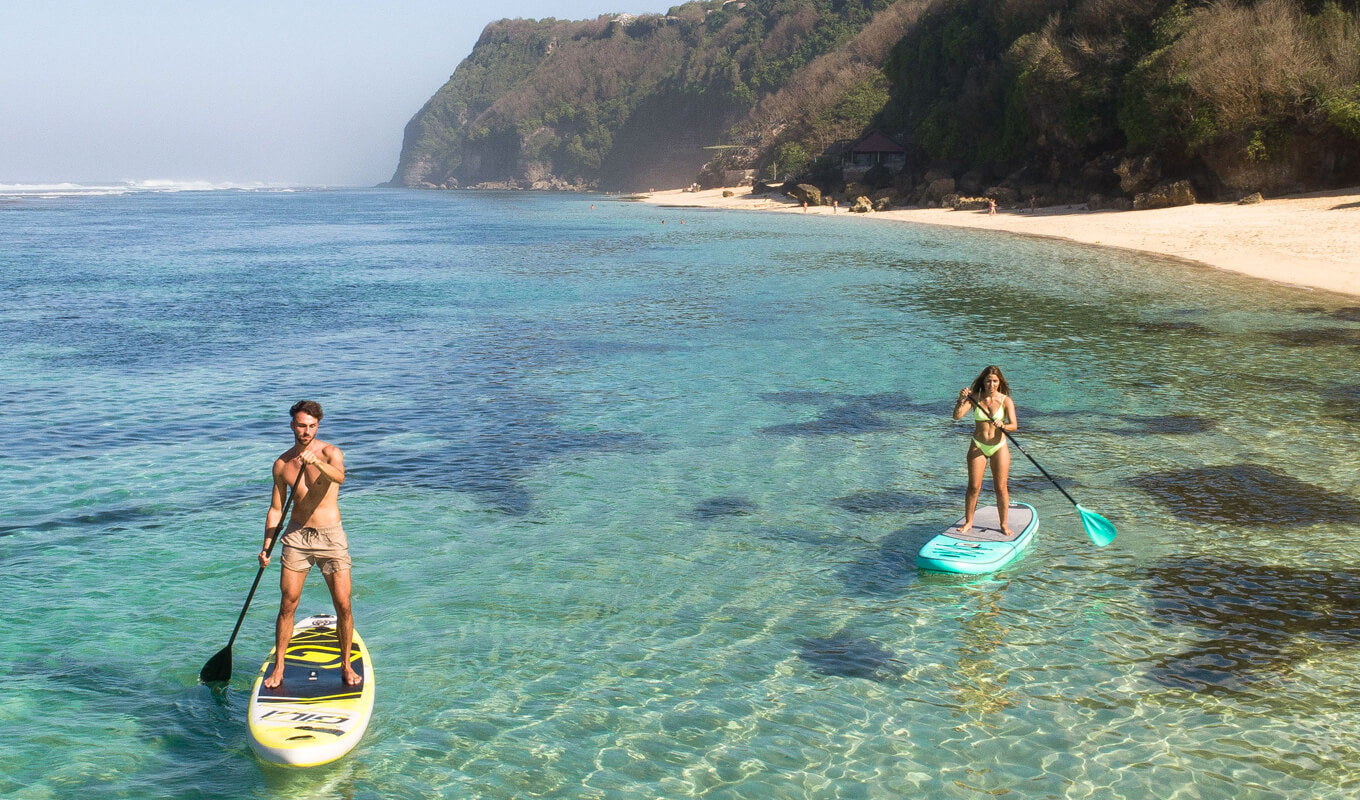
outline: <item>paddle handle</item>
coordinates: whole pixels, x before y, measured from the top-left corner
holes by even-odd
[[[282,533],[286,526],[289,512],[305,472],[305,465],[300,465],[299,473],[284,504],[276,533],[266,549],[266,556],[271,555],[274,548],[282,537]],[[258,570],[227,645],[227,649],[230,649],[238,633],[266,567],[261,565]]]
[[[1020,451],[1074,506],[1078,505],[1077,501],[1045,470],[1043,466],[1028,453],[1014,436],[1003,428],[998,426],[1005,437],[1017,447]],[[975,399],[970,391],[966,395],[975,406],[980,407],[980,401]]]

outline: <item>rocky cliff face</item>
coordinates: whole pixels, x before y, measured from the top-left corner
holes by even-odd
[[[873,128],[905,146],[904,164],[874,178],[875,188],[892,185],[905,202],[943,202],[929,175],[943,174],[974,198],[1088,202],[1125,206],[1187,181],[1198,198],[1235,199],[1255,191],[1273,194],[1360,183],[1360,0],[767,0],[704,0],[675,7],[668,15],[612,15],[585,22],[511,20],[491,24],[450,79],[409,123],[393,185],[430,188],[641,189],[719,182],[737,170],[796,177],[834,196],[846,190],[839,159],[819,157]]]
[[[583,22],[506,20],[488,25],[471,53],[406,128],[401,159],[390,185],[431,188],[638,189],[689,184],[713,153],[704,147],[723,144],[726,132],[803,65],[849,40],[876,11],[892,4],[892,0],[705,0],[677,6],[667,15],[610,15]]]

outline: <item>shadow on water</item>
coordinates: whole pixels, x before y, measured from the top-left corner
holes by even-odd
[[[892,666],[899,663],[895,654],[871,638],[861,636],[846,628],[828,637],[806,638],[796,641],[798,657],[815,671],[823,675],[834,677],[858,678],[881,681],[893,678],[899,670],[893,670]]]
[[[941,529],[942,525],[938,528],[923,526],[912,526],[891,532],[879,540],[877,548],[872,551],[863,553],[841,568],[841,575],[847,594],[865,596],[896,596],[919,580],[915,560],[920,548]]]
[[[1179,518],[1200,523],[1227,523],[1240,526],[1281,525],[1303,525],[1323,523],[1360,523],[1360,503],[1351,497],[1300,481],[1286,474],[1254,463],[1148,473],[1129,479],[1129,483],[1157,499]]]
[[[1199,641],[1179,653],[1157,661],[1150,676],[1163,685],[1216,694],[1229,694],[1246,690],[1253,680],[1288,674],[1292,664],[1323,648],[1354,648],[1360,646],[1360,569],[1323,570],[1261,565],[1206,558],[1162,562],[1148,569],[1148,594],[1154,619],[1163,624],[1196,628],[1205,632]]]

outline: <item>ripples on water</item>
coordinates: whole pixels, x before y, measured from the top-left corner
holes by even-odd
[[[135,797],[875,797],[1350,798],[1360,789],[1357,701],[1360,487],[1353,465],[1360,323],[1353,302],[1097,249],[906,226],[644,207],[593,198],[378,192],[210,193],[21,200],[0,209],[0,556],[5,592],[0,796],[42,798],[98,793]],[[345,448],[349,473],[342,504],[354,546],[357,620],[375,654],[379,715],[361,747],[336,766],[290,773],[258,764],[244,742],[245,692],[270,642],[272,573],[236,644],[236,679],[224,695],[195,684],[198,667],[223,644],[249,582],[269,485],[267,462],[289,443],[284,409],[302,395],[325,403],[324,436]],[[953,394],[989,362],[1005,367],[1020,409],[1023,443],[1076,496],[1117,523],[1121,537],[1106,550],[1091,549],[1069,504],[1019,457],[1011,487],[1044,517],[1034,549],[1011,570],[979,581],[916,572],[915,550],[958,512],[966,431],[947,422]],[[312,579],[303,606],[326,608],[324,588]]]

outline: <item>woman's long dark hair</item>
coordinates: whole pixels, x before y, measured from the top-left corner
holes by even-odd
[[[974,398],[981,398],[983,389],[983,382],[986,377],[991,374],[995,374],[999,380],[998,390],[1001,394],[1009,396],[1010,392],[1007,380],[1002,373],[999,367],[995,365],[989,365],[979,374],[972,384],[971,389]]]

